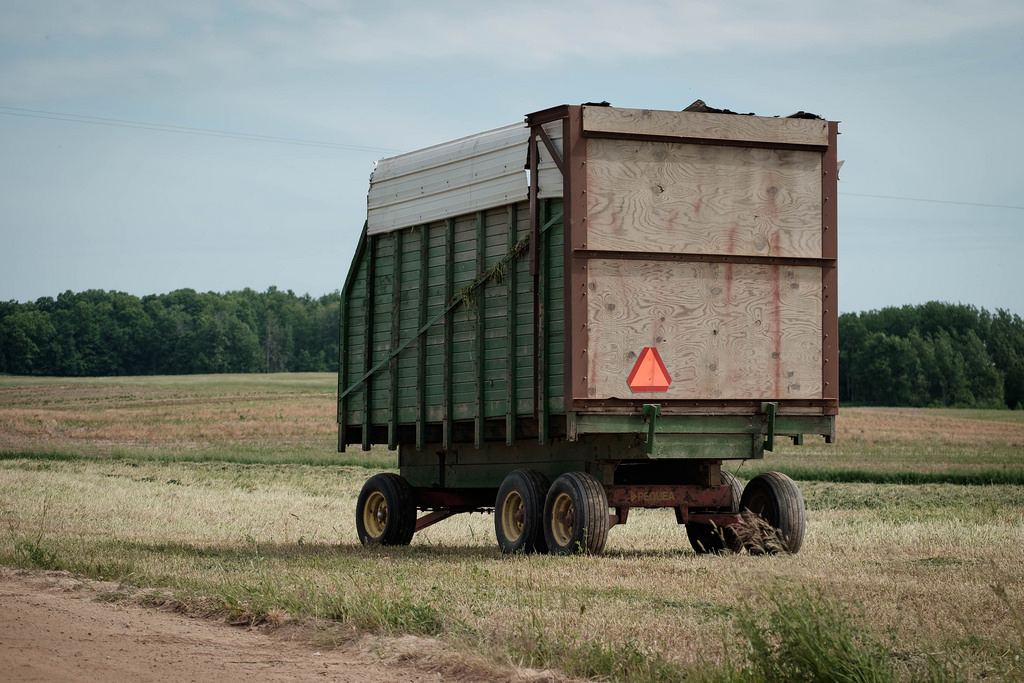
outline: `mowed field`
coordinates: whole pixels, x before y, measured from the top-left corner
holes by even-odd
[[[809,671],[815,661],[827,671],[858,661],[878,672],[875,680],[1022,680],[1024,670],[1024,412],[849,408],[839,414],[837,444],[784,445],[761,461],[726,463],[742,481],[765,469],[787,472],[798,481],[807,506],[808,532],[802,551],[794,556],[695,556],[671,512],[637,510],[611,533],[602,557],[502,556],[495,545],[492,515],[460,515],[422,531],[407,548],[362,548],[353,524],[356,496],[369,475],[396,468],[397,458],[386,450],[336,452],[336,377],[330,373],[67,380],[0,377],[0,566],[69,572],[118,585],[104,599],[139,601],[234,623],[289,628],[322,648],[373,633],[402,649],[402,658],[452,677],[500,678],[528,668],[558,676],[605,680],[764,680]]]

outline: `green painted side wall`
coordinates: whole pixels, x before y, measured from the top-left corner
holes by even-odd
[[[554,219],[535,245],[529,245],[529,206],[526,202],[405,229],[362,237],[344,290],[339,371],[339,418],[344,446],[346,428],[362,427],[362,445],[408,443],[415,430],[437,425],[451,432],[453,422],[477,421],[476,439],[482,441],[483,421],[502,420],[511,428],[519,418],[534,419],[538,407],[535,380],[538,356],[548,372],[536,385],[542,387],[541,406],[553,415],[564,410],[564,248],[561,199],[541,202],[542,220]],[[530,273],[531,248],[536,250],[538,261],[535,276]]]

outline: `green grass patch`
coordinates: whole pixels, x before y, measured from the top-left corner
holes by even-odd
[[[77,461],[4,461],[0,467],[0,565],[66,571],[126,586],[105,599],[133,599],[235,624],[294,623],[315,625],[318,643],[341,642],[364,633],[428,636],[494,661],[554,670],[585,679],[621,681],[769,680],[778,675],[801,677],[809,659],[875,673],[878,681],[892,669],[903,679],[951,680],[934,673],[928,653],[951,652],[934,671],[964,671],[1012,678],[1019,638],[1014,615],[1021,609],[1019,560],[1021,490],[1018,486],[884,485],[813,482],[804,490],[811,513],[808,546],[794,557],[694,556],[671,515],[639,514],[612,535],[622,543],[603,557],[501,557],[490,534],[491,516],[454,517],[406,548],[363,549],[352,533],[354,501],[366,472],[356,467],[83,460]],[[950,531],[970,525],[969,543],[950,543]],[[959,615],[986,613],[988,626],[956,621]],[[928,612],[908,618],[900,606]],[[990,586],[1006,586],[999,600]]]
[[[755,683],[834,681],[867,682],[883,683],[898,680],[886,644],[875,634],[861,625],[851,616],[849,608],[830,596],[792,585],[776,584],[758,594],[758,605],[746,605],[736,623],[745,646],[743,650],[744,661],[738,671],[737,680]]]
[[[839,415],[839,444],[782,445],[763,460],[726,464],[744,481],[763,470],[782,470],[798,480],[809,512],[805,548],[796,556],[694,555],[671,510],[633,510],[626,525],[613,527],[605,554],[597,557],[503,556],[495,545],[492,515],[458,515],[418,533],[409,548],[363,548],[354,534],[355,497],[370,474],[397,468],[396,454],[385,449],[336,451],[334,375],[305,376],[222,376],[77,380],[0,378],[0,566],[61,571],[117,583],[99,597],[108,601],[127,599],[239,624],[294,623],[318,643],[345,642],[362,634],[429,636],[427,662],[437,649],[594,680],[649,681],[728,681],[813,678],[828,667],[852,680],[1020,680],[1024,653],[1024,569],[1019,550],[1024,544],[1024,483],[1019,422],[1006,411],[921,411],[855,409]]]
[[[376,471],[395,470],[398,466],[397,454],[380,448],[376,448],[369,452],[355,451],[323,454],[251,451],[240,449],[234,452],[212,451],[166,452],[160,450],[137,452],[118,450],[108,454],[94,455],[55,451],[25,452],[0,452],[0,461],[67,462],[90,460],[102,460],[131,463],[197,463],[247,465],[290,465],[322,467],[344,466],[355,467]]]
[[[81,460],[86,457],[80,454],[47,450],[47,451],[34,452],[14,451],[0,452],[0,461],[5,460],[27,460],[44,462],[47,461],[72,461]]]
[[[1024,469],[1000,470],[934,472],[851,470],[824,468],[796,467],[784,467],[783,471],[795,480],[840,483],[893,484],[904,485],[947,484],[963,486],[967,485],[976,486],[1024,486]],[[752,468],[754,474],[759,468]]]
[[[625,681],[640,683],[651,683],[682,680],[687,677],[687,670],[678,664],[669,661],[659,653],[651,651],[632,639],[621,642],[610,642],[603,638],[580,634],[550,633],[539,620],[535,619],[518,632],[509,645],[510,655],[520,664],[536,669],[553,669],[588,680]]]

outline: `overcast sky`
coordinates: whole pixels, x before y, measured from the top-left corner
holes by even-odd
[[[0,300],[30,301],[69,290],[106,289],[146,296],[184,288],[218,292],[275,287],[317,297],[341,288],[365,217],[367,180],[377,159],[522,120],[525,114],[557,105],[606,100],[620,107],[682,109],[699,97],[716,108],[783,116],[803,109],[840,122],[840,310],[856,312],[935,300],[1024,314],[1024,4],[1019,0],[871,0],[846,3],[795,0],[556,2],[267,0],[143,2],[95,0],[1,0],[0,13]]]

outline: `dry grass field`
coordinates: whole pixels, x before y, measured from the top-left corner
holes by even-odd
[[[62,380],[0,377],[0,566],[61,571],[115,583],[104,599],[158,604],[230,622],[289,628],[325,649],[372,633],[424,670],[447,672],[448,677],[491,678],[529,669],[554,671],[550,676],[605,680],[770,680],[825,673],[842,680],[844,667],[871,672],[873,680],[1022,680],[1024,670],[1024,412],[852,408],[841,411],[836,444],[785,445],[761,461],[730,464],[742,480],[769,468],[793,474],[809,509],[807,540],[797,556],[695,556],[671,512],[635,510],[625,526],[613,528],[601,557],[502,556],[495,542],[491,515],[460,515],[417,534],[409,548],[363,549],[354,533],[354,503],[364,479],[397,463],[388,451],[336,453],[334,374]]]

